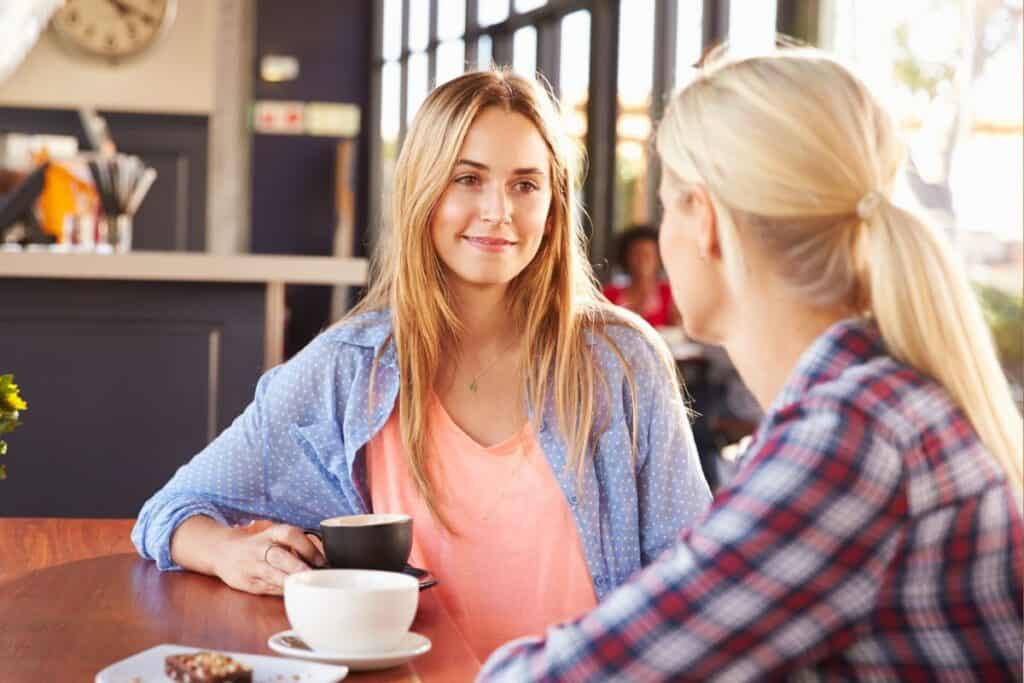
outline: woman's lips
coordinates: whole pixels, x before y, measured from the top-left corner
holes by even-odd
[[[484,251],[493,252],[500,252],[516,244],[503,238],[468,236],[463,237],[471,245]]]

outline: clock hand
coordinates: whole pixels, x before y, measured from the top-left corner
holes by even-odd
[[[155,21],[155,17],[146,13],[139,9],[121,0],[107,0],[108,3],[113,6],[121,17],[131,14],[138,16],[144,23],[151,24]]]

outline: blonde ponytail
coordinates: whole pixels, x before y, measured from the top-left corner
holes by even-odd
[[[1023,487],[1022,460],[1024,456],[1024,422],[1015,407],[988,328],[963,268],[952,254],[945,239],[909,212],[882,200],[865,225],[869,233],[864,245],[867,252],[870,306],[886,344],[893,356],[937,380],[960,407],[1017,492]]]
[[[660,158],[672,175],[684,181],[706,183],[719,212],[724,255],[733,237],[728,232],[744,228],[759,239],[798,296],[811,305],[853,309],[873,316],[892,355],[939,382],[963,412],[1021,500],[1024,423],[1013,402],[988,329],[962,266],[936,231],[887,199],[905,154],[892,121],[861,81],[828,55],[814,49],[784,50],[763,56],[732,59],[723,51],[674,99],[667,110],[656,139]]]

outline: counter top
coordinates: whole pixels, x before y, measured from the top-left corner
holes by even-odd
[[[335,285],[360,285],[366,283],[368,266],[366,259],[302,256],[254,255],[219,255],[189,252],[137,252],[118,254],[28,252],[0,252],[0,278],[81,279],[104,280],[219,282],[233,283],[272,283]]]

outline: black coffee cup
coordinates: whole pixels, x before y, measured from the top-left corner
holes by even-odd
[[[412,518],[404,514],[367,514],[335,517],[320,521],[319,529],[304,529],[305,533],[317,536],[323,545],[325,556],[330,568],[351,569],[370,569],[401,572],[405,567],[412,547]]]

